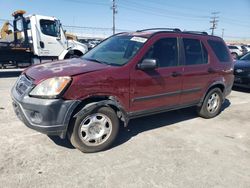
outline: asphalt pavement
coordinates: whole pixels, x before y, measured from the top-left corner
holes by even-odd
[[[113,147],[106,151],[90,154],[85,154],[75,149],[66,139],[62,140],[56,137],[49,137],[27,128],[14,114],[11,102],[10,91],[17,77],[11,77],[1,76],[0,81],[0,128],[0,187],[22,187],[26,188],[31,187],[100,187],[143,187],[170,187],[201,188],[219,187],[234,188],[250,188],[250,91],[238,89],[233,91],[224,104],[222,113],[214,119],[205,120],[197,116],[194,108],[189,108],[137,119],[130,122],[128,128],[122,128],[118,139]]]

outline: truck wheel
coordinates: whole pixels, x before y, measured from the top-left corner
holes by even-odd
[[[109,148],[114,141],[118,134],[119,128],[119,121],[117,116],[115,112],[112,108],[108,107],[101,107],[96,109],[89,113],[76,118],[75,122],[69,128],[68,137],[72,145],[76,148],[85,153],[89,153],[101,151]]]
[[[208,92],[203,102],[202,106],[197,109],[199,116],[200,116],[207,119],[212,118],[216,116],[220,113],[223,99],[222,95],[222,91],[218,88],[215,88]]]

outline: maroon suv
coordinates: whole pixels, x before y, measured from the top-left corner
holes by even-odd
[[[233,72],[233,63],[228,49],[221,38],[198,32],[183,32],[178,29],[148,29],[134,32],[117,34],[107,39],[86,54],[82,58],[59,61],[36,65],[24,71],[17,81],[12,90],[13,105],[17,115],[28,127],[49,135],[57,135],[64,139],[67,134],[73,146],[84,152],[94,152],[106,149],[112,144],[118,134],[119,127],[122,122],[126,126],[130,119],[157,113],[193,106],[197,106],[198,114],[205,118],[211,118],[219,114],[224,99],[231,91],[234,79]]]

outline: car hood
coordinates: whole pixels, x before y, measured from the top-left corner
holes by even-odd
[[[68,76],[73,76],[75,75],[97,71],[110,67],[109,65],[102,64],[90,61],[84,60],[79,58],[75,58],[73,59],[63,60],[61,61],[49,62],[37,65],[35,65],[25,70],[24,73],[29,77],[30,77],[35,80],[36,83],[41,81],[42,80],[53,77]]]
[[[245,69],[250,69],[250,61],[243,60],[240,60],[236,61],[236,62],[234,66],[236,68],[240,68],[242,69],[247,68]]]

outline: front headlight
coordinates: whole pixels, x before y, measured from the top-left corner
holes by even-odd
[[[50,78],[43,81],[36,86],[35,87],[30,93],[30,96],[46,98],[55,98],[63,92],[66,87],[70,84],[71,80],[71,78],[69,77],[53,77],[55,78]]]

